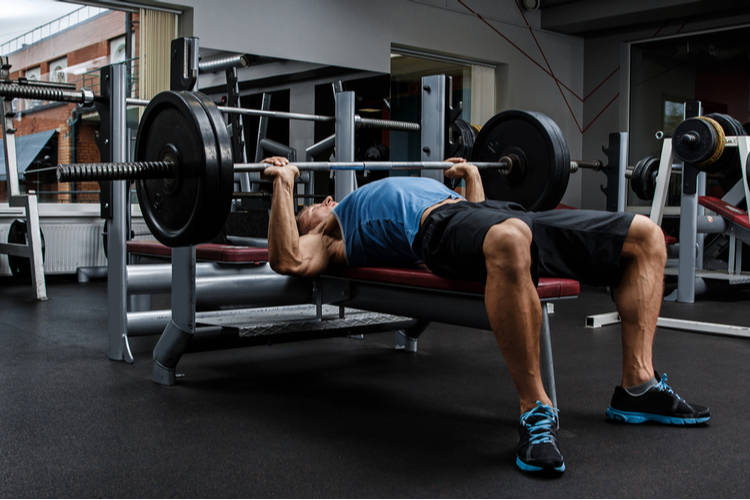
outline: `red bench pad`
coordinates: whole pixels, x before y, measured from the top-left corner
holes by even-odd
[[[196,247],[196,259],[206,261],[213,261],[235,263],[259,263],[268,261],[268,250],[265,248],[243,247],[228,245],[212,244],[201,244]],[[158,242],[152,241],[127,241],[127,252],[145,255],[171,258],[172,249]]]
[[[325,273],[334,276],[366,281],[410,286],[479,294],[484,294],[484,283],[473,281],[457,280],[442,278],[423,268],[354,267],[331,267]],[[541,299],[568,297],[578,296],[580,289],[580,283],[575,280],[560,278],[540,278],[537,291]]]
[[[747,212],[736,207],[718,198],[707,196],[700,196],[698,199],[699,203],[727,219],[735,223],[748,229],[750,229],[750,223]]]
[[[484,294],[484,284],[480,282],[440,278],[425,268],[355,267],[331,267],[326,271],[326,275],[374,282],[413,286],[418,287],[479,294]],[[196,246],[196,258],[200,260],[241,263],[256,263],[268,261],[268,250],[264,248],[245,247],[214,244],[204,244]],[[541,278],[537,290],[541,299],[577,296],[580,290],[580,284],[574,280],[558,278]],[[171,248],[154,241],[128,241],[127,252],[171,258]]]

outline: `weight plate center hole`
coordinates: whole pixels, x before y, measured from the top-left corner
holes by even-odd
[[[182,180],[181,169],[181,159],[178,149],[172,144],[167,144],[162,149],[159,155],[160,160],[173,163],[174,167],[174,177],[164,177],[161,179],[162,187],[162,192],[167,195],[172,195],[179,189]]]

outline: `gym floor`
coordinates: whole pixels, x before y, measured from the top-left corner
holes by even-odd
[[[615,310],[605,290],[584,287],[579,299],[558,301],[550,318],[561,421],[560,440],[568,471],[560,478],[550,479],[528,476],[513,464],[519,401],[491,333],[434,323],[421,338],[417,355],[394,351],[392,333],[368,336],[363,340],[342,338],[186,355],[177,369],[186,376],[171,388],[151,383],[151,351],[157,337],[135,339],[132,345],[136,361],[133,365],[108,360],[106,280],[80,284],[70,277],[48,277],[49,302],[36,302],[29,284],[5,277],[0,282],[0,497],[354,497],[539,497],[746,497],[750,488],[750,398],[750,340],[659,329],[655,344],[655,364],[679,395],[712,408],[710,424],[693,428],[610,423],[603,415],[620,374],[620,339],[617,325],[585,330],[584,317]],[[661,316],[748,326],[749,291],[705,298],[692,305],[664,303]]]

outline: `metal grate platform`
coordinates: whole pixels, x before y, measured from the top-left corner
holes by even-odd
[[[725,271],[717,270],[702,270],[696,269],[695,274],[697,278],[720,280],[725,280],[731,285],[745,284],[750,283],[750,273],[746,272],[742,272],[741,274],[730,274]],[[676,267],[668,267],[664,270],[665,275],[675,276],[679,276],[679,269]]]
[[[323,319],[318,321],[316,314],[316,306],[311,304],[292,306],[263,308],[239,311],[227,311],[226,315],[214,315],[196,318],[198,325],[215,326],[237,329],[241,337],[249,337],[268,336],[298,332],[332,330],[397,330],[410,326],[414,320],[400,316],[370,312],[357,309],[344,308],[344,318],[340,318],[340,306],[322,305]]]

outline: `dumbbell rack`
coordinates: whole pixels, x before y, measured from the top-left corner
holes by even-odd
[[[729,262],[727,272],[702,269],[703,259],[703,233],[716,231],[705,227],[703,209],[698,203],[698,197],[704,195],[706,190],[705,173],[697,170],[686,161],[682,172],[682,187],[679,235],[679,264],[677,268],[667,268],[664,273],[678,276],[678,288],[664,300],[674,300],[685,303],[694,303],[696,292],[701,292],[705,288],[704,279],[716,279],[725,280],[732,285],[750,283],[750,273],[741,273],[741,247],[742,241],[750,242],[750,234],[743,228],[731,226],[728,230],[730,235]],[[660,226],[663,217],[672,170],[672,165],[675,157],[671,137],[663,142],[655,193],[650,216],[651,220]],[[743,198],[750,201],[747,167],[750,150],[750,137],[746,136],[726,137],[726,147],[737,147],[739,151],[742,173],[742,180],[729,196],[734,199],[734,203]],[[700,115],[700,103],[687,103],[687,117]]]
[[[4,149],[7,185],[7,200],[10,207],[24,207],[27,224],[27,244],[0,242],[0,254],[11,255],[30,258],[31,278],[37,300],[47,300],[47,296],[44,272],[41,234],[37,196],[34,191],[28,191],[26,195],[20,195],[17,165],[17,160],[13,119],[15,115],[12,106],[13,98],[1,97],[3,117],[2,136],[4,143]],[[7,57],[3,56],[0,60],[0,80],[10,81],[10,65]]]

